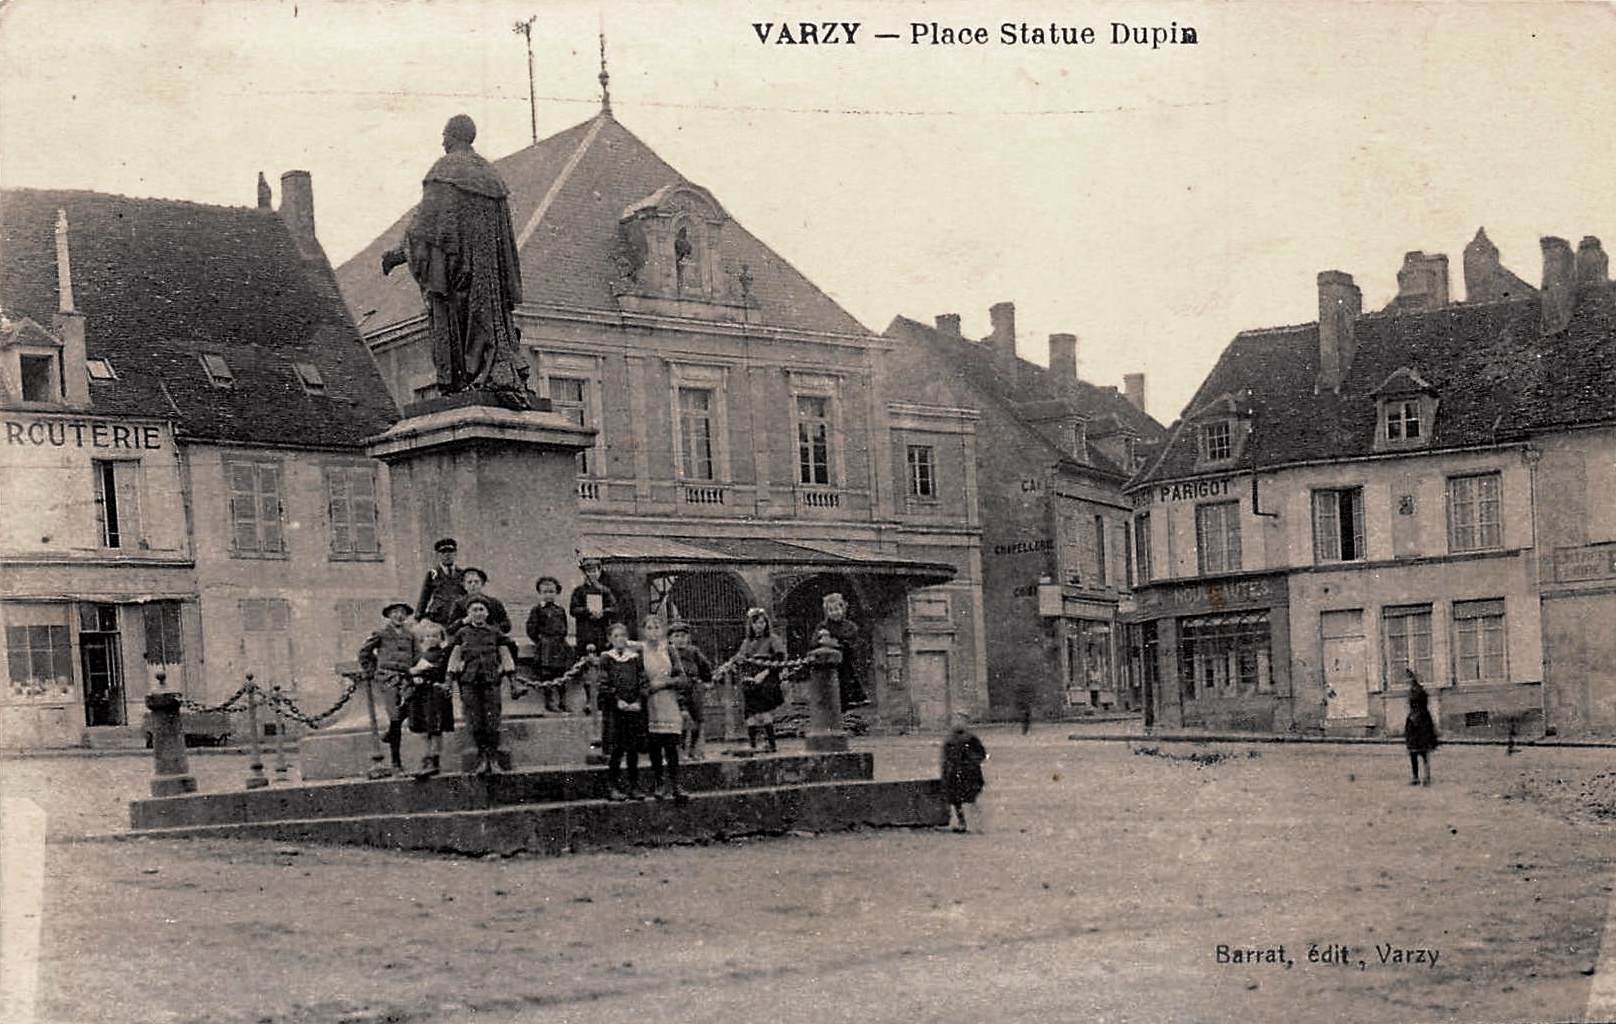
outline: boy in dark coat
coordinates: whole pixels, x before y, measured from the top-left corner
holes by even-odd
[[[985,784],[981,765],[989,757],[979,738],[966,727],[964,715],[955,716],[955,724],[943,743],[941,759],[941,775],[945,796],[958,820],[952,829],[959,832],[969,831],[963,805],[974,804]]]
[[[452,538],[442,538],[433,546],[439,557],[439,563],[431,568],[426,574],[417,604],[421,619],[435,621],[447,628],[454,622],[451,617],[455,604],[465,593],[463,582],[464,570],[455,565],[457,542]]]
[[[489,604],[482,596],[468,599],[466,607],[467,622],[454,631],[448,674],[459,686],[464,714],[478,752],[478,760],[473,772],[477,774],[492,774],[504,767],[500,743],[502,700],[501,686],[514,671],[514,660],[510,650],[511,640],[488,621]]]
[[[389,723],[385,736],[391,755],[393,773],[403,772],[400,751],[404,719],[403,698],[409,682],[409,673],[418,656],[417,642],[409,622],[413,609],[405,602],[393,602],[382,610],[387,622],[368,637],[358,652],[358,661],[377,686],[377,693],[385,703]]]
[[[452,630],[469,621],[468,613],[469,603],[474,599],[481,600],[488,609],[487,622],[503,634],[510,634],[512,625],[508,612],[502,602],[483,592],[488,580],[487,573],[479,568],[468,567],[463,570],[462,577],[465,594],[455,602],[448,629]],[[513,642],[510,647],[514,655],[515,647]]]
[[[562,585],[554,577],[542,576],[535,583],[538,601],[529,612],[526,624],[526,633],[534,645],[534,659],[546,711],[564,711],[565,707],[560,687],[553,682],[570,668],[573,660],[572,651],[567,642],[568,628],[567,612],[556,603]]]
[[[1428,786],[1431,782],[1430,753],[1439,743],[1434,721],[1429,710],[1428,694],[1411,669],[1403,669],[1403,679],[1409,690],[1408,696],[1409,708],[1405,722],[1404,738],[1409,755],[1412,776],[1409,785],[1421,784],[1419,767],[1422,760],[1425,768],[1424,784]]]
[[[702,760],[702,729],[706,688],[713,678],[712,665],[705,655],[691,643],[690,627],[682,621],[676,620],[668,628],[667,634],[670,653],[674,663],[674,674],[688,679],[688,688],[680,692],[681,709],[685,722],[681,746],[687,759]]]
[[[604,677],[599,687],[599,699],[603,717],[603,742],[608,758],[608,798],[612,800],[640,799],[638,772],[640,750],[645,745],[647,725],[646,704],[649,681],[640,652],[628,648],[628,629],[623,623],[612,623],[608,632],[609,647],[601,659]],[[620,771],[625,755],[628,762],[627,789],[621,785]]]
[[[615,595],[602,581],[602,566],[598,559],[586,558],[579,562],[586,579],[570,593],[568,610],[574,620],[576,647],[580,654],[586,653],[592,645],[598,654],[603,654],[608,648],[608,627],[613,625],[617,610]]]

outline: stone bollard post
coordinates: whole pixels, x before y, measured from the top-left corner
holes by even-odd
[[[843,655],[838,648],[820,645],[808,653],[810,663],[809,695],[809,722],[806,737],[806,747],[809,752],[844,752],[849,749],[848,738],[842,726],[839,669]]]
[[[258,701],[258,691],[253,682],[253,673],[248,672],[245,677],[247,685],[246,692],[250,758],[245,786],[248,790],[267,787],[270,783],[264,772],[261,752],[257,711]]]
[[[189,769],[180,714],[181,708],[181,694],[166,689],[166,673],[159,671],[156,675],[158,689],[146,694],[145,701],[149,713],[154,759],[154,775],[149,785],[154,798],[196,792],[197,784]]]
[[[279,784],[289,783],[289,764],[285,748],[285,738],[286,720],[282,712],[281,698],[282,696],[280,684],[275,684],[272,688],[274,699],[274,714],[276,734],[276,762],[274,768],[274,781]]]

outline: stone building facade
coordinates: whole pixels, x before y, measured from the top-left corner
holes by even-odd
[[[981,572],[990,709],[999,718],[1019,714],[1028,704],[1038,717],[1058,717],[1074,709],[1137,709],[1143,698],[1123,644],[1118,612],[1132,589],[1134,570],[1129,543],[1130,511],[1121,489],[1131,474],[1166,438],[1166,430],[1144,412],[1144,375],[1129,375],[1127,395],[1078,379],[1075,334],[1050,335],[1048,369],[1016,356],[1015,306],[1005,301],[991,308],[992,333],[978,342],[963,338],[957,314],[938,316],[933,327],[899,316],[885,331],[894,348],[887,364],[891,390],[924,401],[978,409],[975,518],[982,530]]]
[[[1334,270],[1318,274],[1319,321],[1305,325],[1243,332],[1231,343],[1188,407],[1164,453],[1131,484],[1137,562],[1150,568],[1129,627],[1142,647],[1156,650],[1150,713],[1164,726],[1397,734],[1407,709],[1403,670],[1411,668],[1430,692],[1440,728],[1450,734],[1591,730],[1615,727],[1609,670],[1616,522],[1606,503],[1616,469],[1611,426],[1616,417],[1616,300],[1598,240],[1585,238],[1576,254],[1560,239],[1544,238],[1543,287],[1535,290],[1500,265],[1496,248],[1480,231],[1464,252],[1466,302],[1448,299],[1447,258],[1415,251],[1405,257],[1396,298],[1381,312],[1365,313],[1352,277]]]
[[[364,454],[364,440],[397,418],[391,399],[349,320],[313,231],[312,192],[305,172],[287,174],[279,212],[267,206],[234,208],[68,191],[0,191],[0,419],[7,485],[0,493],[0,614],[7,679],[0,695],[0,747],[54,747],[142,741],[143,697],[162,671],[171,687],[204,704],[230,695],[249,671],[313,707],[337,695],[336,664],[350,659],[393,591],[390,539],[376,510],[386,504],[386,472]]]
[[[684,618],[708,656],[724,660],[738,648],[748,607],[771,610],[794,656],[809,648],[825,594],[842,592],[865,635],[859,659],[880,725],[940,727],[953,709],[975,712],[985,704],[977,529],[971,518],[976,416],[968,408],[895,399],[882,369],[890,348],[731,217],[716,196],[681,175],[605,110],[588,121],[494,162],[508,184],[524,279],[524,301],[514,312],[533,371],[531,387],[574,423],[596,430],[594,446],[579,457],[576,487],[584,534],[579,551],[559,554],[551,571],[569,587],[578,580],[573,554],[599,557],[630,623],[652,610]],[[379,254],[397,243],[409,213],[336,272],[346,299],[391,390],[405,408],[434,394],[418,289],[405,275],[380,276]],[[490,586],[519,622],[533,599],[533,579],[501,579],[496,565]],[[545,526],[511,509],[510,529],[539,538]],[[423,565],[430,552],[414,552],[405,575]]]

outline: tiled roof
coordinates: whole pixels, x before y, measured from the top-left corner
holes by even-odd
[[[623,211],[672,184],[691,184],[610,115],[603,114],[493,162],[510,189],[510,205],[522,262],[524,304],[613,311],[619,306],[610,286],[616,270],[611,259]],[[751,293],[758,306],[746,312],[749,323],[827,333],[866,335],[871,333],[794,268],[734,221],[724,223],[719,273],[734,274],[743,262],[752,276]],[[414,210],[406,212],[367,247],[337,269],[337,279],[354,317],[369,332],[422,315],[420,294],[409,274],[397,271],[385,278],[379,273],[380,254],[398,244]],[[423,171],[431,155],[423,152]]]
[[[1248,391],[1252,431],[1237,462],[1220,470],[1244,470],[1367,455],[1374,451],[1378,389],[1402,369],[1435,391],[1439,403],[1428,449],[1460,448],[1521,439],[1538,432],[1616,420],[1616,286],[1606,283],[1579,287],[1570,326],[1550,336],[1539,333],[1539,298],[1480,304],[1453,304],[1437,310],[1361,316],[1355,323],[1356,351],[1339,392],[1314,393],[1319,366],[1318,324],[1242,332],[1231,342],[1190,403],[1163,456],[1136,479],[1136,483],[1195,475],[1197,458],[1194,413],[1221,395]]]
[[[951,335],[906,317],[897,316],[884,333],[890,339],[923,343],[945,359],[952,372],[979,392],[1005,405],[1032,436],[1044,436],[1033,426],[1034,412],[1059,406],[1070,407],[1088,419],[1088,462],[1093,468],[1119,478],[1128,475],[1093,444],[1093,440],[1124,429],[1134,433],[1144,453],[1167,438],[1167,431],[1161,424],[1128,401],[1115,388],[1101,387],[1079,379],[1060,380],[1047,368],[1018,357],[1013,381],[986,344]]]
[[[58,210],[66,211],[74,305],[85,317],[86,356],[110,360],[119,379],[90,385],[92,408],[98,414],[155,416],[173,420],[182,436],[202,440],[325,448],[356,447],[398,418],[389,393],[343,306],[325,260],[305,261],[279,216],[273,211],[74,191],[0,190],[0,305],[10,317],[26,316],[48,326],[59,305],[55,232]],[[203,351],[223,355],[236,380],[231,388],[214,387],[198,358]],[[297,362],[313,363],[326,385],[325,395],[309,395],[295,374]]]

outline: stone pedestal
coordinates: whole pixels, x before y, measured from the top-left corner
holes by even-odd
[[[806,749],[811,752],[839,752],[849,750],[848,738],[842,726],[839,668],[843,655],[838,649],[830,647],[818,647],[809,652],[810,666],[808,691],[809,721],[805,739]]]
[[[180,717],[181,695],[173,691],[154,691],[147,694],[145,702],[150,714],[149,718],[154,758],[154,774],[150,784],[153,797],[170,796],[195,792],[197,788],[195,778],[190,774]]]

